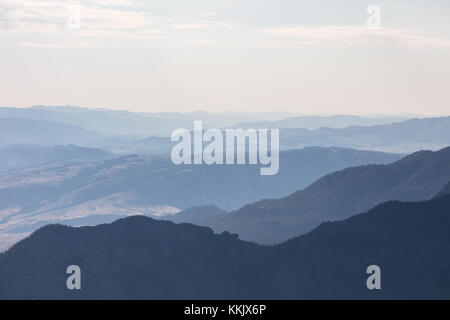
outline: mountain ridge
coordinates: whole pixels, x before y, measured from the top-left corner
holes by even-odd
[[[118,220],[111,224],[78,228],[56,225],[43,227],[0,255],[0,298],[6,299],[239,299],[450,299],[450,233],[450,195],[422,202],[410,202],[390,201],[379,205],[366,212],[341,221],[323,223],[308,234],[296,237],[276,246],[262,246],[240,240],[231,233],[214,234],[211,229],[184,223],[180,224],[138,216]],[[74,264],[79,265],[82,271],[82,290],[66,290],[66,267]],[[380,266],[382,290],[368,290],[366,286],[366,267],[374,264]]]
[[[388,165],[370,165],[347,168],[324,176],[306,188],[279,199],[262,200],[245,206],[226,215],[201,218],[190,221],[195,224],[209,226],[218,233],[225,230],[239,234],[242,239],[264,244],[272,244],[284,241],[291,237],[310,231],[314,227],[327,220],[339,220],[369,209],[380,203],[391,200],[416,201],[428,200],[438,194],[450,179],[450,147],[435,152],[427,151],[417,152]]]

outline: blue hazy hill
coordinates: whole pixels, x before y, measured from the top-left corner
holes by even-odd
[[[253,241],[264,244],[272,244],[287,240],[292,237],[309,231],[324,221],[345,219],[353,215],[367,210],[380,203],[391,200],[414,201],[428,200],[438,194],[450,180],[450,147],[435,152],[427,151],[416,152],[396,162],[385,165],[367,165],[348,168],[326,175],[307,187],[281,199],[264,200],[249,204],[235,211],[226,214],[188,219],[189,222],[210,227],[217,232],[228,231],[239,234],[242,239]]]

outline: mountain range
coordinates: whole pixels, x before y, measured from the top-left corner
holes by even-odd
[[[0,299],[364,299],[450,299],[450,127],[450,117],[414,118],[409,116],[369,117],[340,115],[330,116],[306,116],[298,114],[265,112],[254,113],[228,112],[217,114],[199,111],[187,113],[139,113],[67,106],[55,107],[34,106],[29,108],[0,108],[0,253],[0,292]],[[174,165],[169,156],[174,143],[169,137],[176,128],[192,129],[195,120],[203,120],[203,128],[280,129],[280,171],[274,176],[260,176],[261,165]],[[67,267],[73,265],[81,267],[82,290],[67,290]],[[381,269],[381,290],[369,290],[366,284],[372,266]]]
[[[450,145],[450,117],[440,117],[436,118],[429,118],[413,119],[397,122],[367,126],[355,125],[342,128],[338,125],[339,121],[335,122],[337,128],[321,127],[317,129],[293,128],[280,128],[280,150],[286,150],[297,149],[309,146],[316,146],[329,147],[334,146],[364,150],[370,150],[397,153],[410,153],[420,150],[438,150]],[[117,153],[162,154],[167,154],[175,144],[168,137],[154,138],[150,137],[131,141],[125,141],[105,146],[106,150]],[[277,122],[263,122],[261,123],[241,124],[233,126],[237,128],[248,127],[254,124],[254,129],[261,128],[265,129],[276,128]],[[192,123],[185,128],[192,130]],[[315,127],[306,123],[303,126]],[[303,122],[299,122],[298,126],[303,125]],[[370,119],[364,123],[370,123]]]
[[[388,164],[400,159],[403,155],[337,148],[310,148],[280,153],[280,172],[273,176],[260,176],[259,166],[228,166],[186,165],[176,166],[167,157],[129,156],[98,162],[88,162],[76,159],[54,162],[42,166],[0,174],[0,247],[6,248],[12,243],[2,243],[1,235],[14,234],[13,238],[16,242],[18,233],[23,237],[45,224],[62,222],[73,225],[81,225],[111,221],[112,217],[116,218],[130,215],[141,214],[159,217],[174,214],[183,209],[213,204],[223,209],[234,210],[248,203],[267,198],[280,198],[307,186],[319,178],[331,172],[352,166],[364,164]]]
[[[413,119],[380,125],[364,126],[352,126],[341,128],[322,127],[317,129],[293,128],[280,128],[280,150],[286,150],[297,149],[309,146],[316,146],[329,147],[334,146],[364,150],[369,150],[398,153],[410,153],[420,150],[438,150],[450,145],[450,117],[440,117],[436,118],[429,118]],[[103,146],[109,151],[119,153],[162,154],[167,154],[175,144],[168,137],[154,138],[150,137],[131,141],[126,140],[115,144],[110,144]],[[271,128],[276,126],[269,122],[267,127],[262,126],[267,123],[261,123],[254,128]],[[194,125],[190,124],[186,128],[192,131]],[[234,128],[240,128],[239,124]]]
[[[66,124],[76,126],[85,130],[99,133],[110,136],[121,136],[138,135],[162,137],[169,137],[172,131],[178,128],[190,128],[195,120],[199,120],[203,121],[205,127],[220,128],[229,127],[241,121],[247,121],[278,120],[290,117],[293,114],[281,112],[263,112],[257,113],[235,112],[211,113],[203,111],[196,111],[187,113],[165,112],[153,113],[133,112],[122,110],[112,110],[99,108],[93,109],[71,106],[33,106],[28,108],[20,108],[0,107],[0,119],[8,119],[12,118],[28,120],[43,121]]]
[[[241,111],[236,112],[211,113],[203,111],[196,111],[187,113],[165,112],[151,113],[133,112],[122,110],[111,110],[99,108],[93,109],[71,106],[33,106],[28,108],[16,108],[0,107],[0,118],[11,118],[54,122],[74,125],[84,129],[110,135],[142,135],[160,137],[170,136],[171,132],[178,128],[191,128],[194,121],[199,120],[204,121],[204,127],[211,128],[227,128],[238,125],[246,128],[253,125],[258,126],[264,124],[266,128],[301,128],[314,129],[322,127],[338,128],[353,125],[370,125],[391,123],[406,120],[411,117],[403,116],[386,116],[368,117],[346,115],[326,116],[309,116],[283,112],[257,112],[249,113]]]
[[[168,155],[175,143],[170,140],[171,133],[178,128],[193,130],[194,120],[200,120],[204,122],[203,128],[216,128],[220,129],[250,127],[270,129],[280,128],[280,150],[300,149],[307,146],[340,147],[398,153],[409,153],[419,150],[438,150],[450,144],[450,117],[408,119],[407,117],[366,117],[339,115],[335,116],[301,116],[283,113],[248,113],[243,112],[215,114],[205,112],[179,113],[138,113],[100,109],[90,109],[66,106],[62,107],[48,107],[36,106],[29,108],[0,108],[0,147],[18,144],[32,144],[46,146],[73,144],[85,147],[101,148],[109,152],[122,155],[138,154],[159,155]]]
[[[405,121],[410,119],[410,117],[403,117],[399,116],[395,117],[365,117],[350,115],[334,115],[330,116],[304,116],[288,117],[290,118],[274,121],[242,122],[233,126],[236,128],[241,128],[245,129],[252,128],[258,129],[259,128],[275,129],[296,128],[301,128],[311,130],[322,128],[345,128],[351,126],[368,126],[381,125]]]
[[[57,225],[45,226],[0,255],[0,299],[450,299],[450,293],[450,194],[424,202],[406,202],[390,201],[377,206],[367,212],[342,221],[324,223],[308,234],[294,238],[277,246],[262,246],[240,240],[231,233],[214,234],[211,229],[187,224],[176,224],[140,216],[121,219],[111,224],[77,228]],[[71,265],[79,266],[81,271],[81,290],[68,290],[66,286],[66,268]],[[381,290],[368,290],[366,283],[369,276],[366,271],[373,264],[380,268]]]
[[[450,180],[450,147],[435,152],[427,151],[416,152],[394,163],[385,165],[368,165],[348,168],[326,175],[307,187],[281,199],[265,200],[246,205],[238,210],[224,214],[208,216],[195,217],[185,220],[194,224],[211,227],[216,232],[228,231],[239,234],[242,239],[263,244],[272,244],[281,242],[295,236],[309,231],[324,221],[345,219],[359,212],[363,212],[380,203],[391,200],[410,201],[418,201],[427,200],[439,193]]]
[[[440,117],[436,118],[413,119],[389,124],[369,126],[352,126],[345,128],[336,129],[328,128],[321,128],[316,130],[298,129],[284,129],[280,130],[280,149],[290,149],[313,145],[316,146],[336,146],[361,149],[377,150],[387,152],[397,152],[410,153],[420,150],[437,150],[450,145],[450,117]]]

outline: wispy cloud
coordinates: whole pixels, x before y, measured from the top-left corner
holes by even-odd
[[[52,48],[50,49],[59,48],[71,48],[88,46],[90,44],[86,42],[81,42],[61,43],[48,43],[28,42],[20,42],[19,45],[24,46],[36,48]]]
[[[199,14],[201,15],[199,16],[205,16],[203,17],[208,16],[215,16],[216,14],[216,12],[203,12]]]
[[[171,27],[176,30],[194,30],[215,29],[230,29],[235,28],[233,24],[225,22],[212,20],[198,20],[192,23],[178,24],[172,24]]]
[[[450,47],[450,39],[415,34],[404,30],[383,28],[381,29],[369,29],[363,26],[315,26],[313,27],[301,26],[295,27],[286,27],[265,29],[261,31],[272,36],[294,38],[300,43],[317,45],[327,43],[339,43],[359,45],[365,45],[382,42],[387,43],[400,43],[415,47],[427,46],[434,47],[446,48]]]
[[[171,25],[172,28],[178,30],[194,30],[205,29],[209,29],[212,27],[208,24],[202,23],[191,23],[189,24],[177,24]]]
[[[135,1],[125,0],[89,0],[91,1],[86,1],[86,2],[94,4],[101,6],[119,6],[126,7],[131,6],[136,3]]]
[[[141,0],[90,0],[74,1],[36,0],[1,0],[0,5],[0,24],[0,33],[9,33],[56,34],[70,30],[80,37],[153,37],[157,34],[173,31],[189,30],[196,31],[233,28],[232,24],[205,18],[215,16],[215,12],[205,12],[199,15],[206,19],[178,23],[174,20],[169,23],[165,19],[155,17],[142,8]],[[69,23],[74,14],[77,14],[79,24],[77,28],[71,30]]]
[[[199,12],[198,19],[188,20],[168,19],[168,17],[155,17],[148,10],[143,0],[68,0],[64,1],[50,0],[0,0],[0,33],[30,33],[57,34],[69,30],[68,21],[73,13],[71,10],[75,7],[79,13],[80,28],[76,28],[74,34],[83,37],[154,37],[158,34],[177,37],[176,32],[187,31],[196,32],[194,39],[203,39],[205,31],[232,30],[237,28],[238,22],[231,19],[231,22],[215,20],[216,12],[212,11]],[[341,43],[353,45],[390,44],[399,44],[416,47],[450,48],[450,39],[415,33],[411,31],[389,28],[371,30],[363,26],[346,26],[322,25],[320,26],[308,26],[276,27],[257,30],[270,36],[290,38],[303,45],[318,45],[330,43]],[[239,31],[242,33],[252,31],[248,29]]]
[[[75,8],[80,20],[80,28],[84,33],[88,32],[99,33],[125,33],[150,29],[153,21],[148,14],[133,9],[134,2],[129,0],[96,0],[76,1],[26,0],[2,0],[1,4],[4,13],[0,17],[0,32],[43,33],[56,33],[67,29],[67,22],[74,13],[73,9]]]

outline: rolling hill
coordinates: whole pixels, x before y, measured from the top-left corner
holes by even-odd
[[[210,227],[217,232],[228,231],[239,234],[242,239],[264,244],[274,244],[309,231],[324,221],[345,219],[357,213],[365,211],[378,204],[390,200],[413,201],[428,200],[440,192],[450,179],[450,148],[446,148],[436,152],[424,151],[414,153],[394,163],[386,165],[369,165],[349,168],[324,176],[306,188],[281,199],[263,200],[245,206],[238,210],[217,216],[192,218],[189,222]]]
[[[352,126],[341,128],[322,127],[317,129],[293,128],[286,128],[280,127],[280,150],[286,150],[298,149],[310,146],[332,147],[333,146],[356,149],[398,153],[410,153],[420,150],[438,150],[450,145],[450,117],[439,117],[437,118],[430,118],[414,119],[398,122],[368,126]],[[126,141],[120,144],[108,146],[109,151],[121,153],[138,153],[143,154],[147,153],[160,154],[167,153],[174,144],[169,138],[150,138],[131,141]],[[278,128],[272,122],[255,123],[255,128]],[[192,130],[193,123],[184,128]],[[234,128],[241,128],[237,124]],[[242,127],[248,127],[244,123]]]
[[[280,148],[285,149],[290,149],[313,145],[318,146],[335,146],[359,149],[377,150],[387,152],[397,152],[410,153],[419,150],[435,150],[443,148],[450,145],[450,117],[440,117],[436,118],[413,119],[401,122],[381,125],[367,126],[352,126],[340,129],[322,128],[316,130],[298,129],[284,129],[280,130]]]
[[[0,247],[6,247],[12,243],[2,244],[2,235],[8,234],[24,236],[43,225],[51,223],[64,222],[80,225],[85,221],[90,221],[89,216],[98,216],[105,215],[105,222],[110,221],[109,215],[124,216],[139,214],[158,216],[175,213],[182,209],[213,204],[227,210],[236,209],[248,203],[267,198],[280,198],[305,187],[320,177],[334,171],[351,166],[372,163],[390,163],[401,158],[401,155],[337,148],[307,148],[280,153],[280,172],[274,176],[260,176],[259,166],[191,165],[176,166],[166,157],[130,156],[99,162],[88,162],[77,160],[61,161],[38,167],[0,174]],[[17,237],[9,237],[15,241]]]
[[[101,140],[108,136],[95,132],[86,130],[74,125],[55,122],[15,118],[0,118],[0,147],[3,147],[20,144],[26,144],[48,146],[72,144],[83,146],[94,146],[99,144]]]
[[[114,156],[110,153],[100,149],[79,147],[74,145],[62,145],[50,147],[46,147],[33,145],[13,145],[0,149],[0,164],[1,162],[0,172],[28,168],[46,164],[53,162],[74,159],[89,161],[101,161],[113,158]]]

